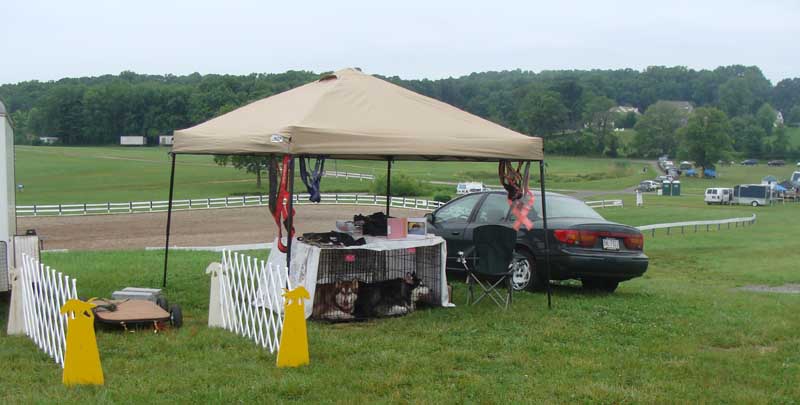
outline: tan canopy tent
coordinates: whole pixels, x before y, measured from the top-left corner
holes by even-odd
[[[541,198],[545,199],[542,139],[521,134],[434,99],[421,95],[355,69],[343,69],[300,87],[257,101],[193,127],[174,132],[166,238],[163,287],[166,281],[176,154],[265,155],[281,155],[351,159],[387,160],[387,217],[391,202],[391,161],[398,160],[486,161],[539,161]],[[289,195],[293,194],[294,172],[294,158],[289,165]],[[290,269],[292,238],[288,238],[287,265]],[[545,231],[547,230],[546,213],[543,209]],[[288,228],[292,228],[292,217],[288,216]],[[549,280],[549,253],[547,253],[547,267]],[[292,211],[292,197],[288,205]],[[550,300],[550,291],[548,287],[548,304]]]
[[[317,155],[344,159],[417,160],[542,160],[542,138],[526,136],[446,104],[353,69],[344,69],[302,86],[252,103],[191,128],[175,131],[173,152],[181,154],[230,154],[251,155],[272,154]]]

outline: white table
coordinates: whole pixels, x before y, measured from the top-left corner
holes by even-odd
[[[445,239],[429,233],[425,238],[388,239],[384,237],[363,236],[367,242],[365,245],[344,247],[319,247],[295,240],[292,244],[292,254],[291,267],[289,271],[289,281],[291,288],[301,285],[309,292],[311,299],[305,306],[306,319],[311,316],[313,309],[313,301],[318,280],[320,252],[324,249],[365,249],[379,251],[414,248],[439,245],[441,247],[440,286],[434,286],[440,288],[441,306],[451,306],[447,285],[445,266],[447,254]],[[277,237],[268,257],[269,266],[275,266],[286,267],[286,254],[277,249]],[[319,280],[323,282],[333,282],[333,280]]]

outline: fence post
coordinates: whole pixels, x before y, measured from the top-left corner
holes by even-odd
[[[210,197],[208,197],[207,200],[207,208],[211,208]]]
[[[152,212],[153,210],[153,202],[151,199],[149,202],[149,211]]]
[[[672,228],[668,227],[666,228],[667,232],[666,230],[667,235],[670,235],[670,229]]]
[[[88,214],[87,209],[87,204],[85,203],[84,202],[83,207],[84,215]]]
[[[107,213],[109,213],[110,215],[111,211],[110,202],[107,202]]]
[[[227,195],[225,198],[225,206],[228,207],[229,201],[229,199]]]
[[[58,205],[59,215],[62,215],[62,205],[60,204]]]
[[[133,212],[132,209],[132,201],[129,201],[129,212]]]

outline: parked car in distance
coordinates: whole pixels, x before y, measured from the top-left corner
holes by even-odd
[[[661,185],[661,184],[662,183],[651,180],[645,180],[640,182],[639,187],[640,191],[654,191],[658,189]]]
[[[541,200],[538,191],[535,195],[534,205],[527,216],[534,226],[530,231],[521,226],[517,237],[512,284],[516,290],[542,288],[547,282],[545,271],[545,236],[550,246],[551,280],[580,279],[585,288],[613,292],[620,282],[642,276],[647,269],[649,260],[643,251],[644,236],[638,229],[606,220],[581,200],[555,193],[547,193],[548,234],[545,235],[541,215]],[[463,266],[455,261],[458,251],[468,252],[471,248],[474,228],[484,225],[497,224],[511,226],[517,220],[509,208],[506,193],[497,191],[468,194],[453,200],[426,216],[429,226],[427,230],[446,239],[448,270],[463,270]]]
[[[707,188],[705,191],[704,200],[708,205],[715,204],[731,204],[733,199],[733,188]]]
[[[758,164],[758,160],[756,159],[747,159],[745,160],[744,160],[739,164],[749,166]]]
[[[785,161],[783,160],[772,160],[767,162],[768,166],[783,166],[785,165]]]
[[[482,182],[464,182],[462,183],[458,183],[456,193],[459,194],[466,194],[485,191],[488,191],[488,187],[487,189]]]

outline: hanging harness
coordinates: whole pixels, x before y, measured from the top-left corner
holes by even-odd
[[[315,162],[313,171],[310,174],[307,170],[306,158],[299,158],[300,164],[300,176],[302,181],[305,185],[309,194],[309,201],[316,203],[321,201],[320,183],[324,172],[324,166],[325,158],[321,157],[318,157]],[[308,165],[310,166],[310,157]]]
[[[293,238],[295,233],[294,227],[289,228],[289,224],[288,220],[290,216],[294,216],[296,210],[292,209],[290,213],[288,206],[290,198],[290,194],[288,190],[289,174],[289,167],[292,157],[285,155],[283,161],[280,185],[275,188],[276,183],[273,179],[273,172],[276,176],[277,167],[274,171],[271,163],[270,168],[270,209],[278,227],[278,249],[285,254],[288,250],[282,239],[282,228],[285,227],[289,238]],[[273,199],[273,189],[276,197]],[[273,208],[273,201],[275,203]]]
[[[514,230],[518,230],[524,225],[526,229],[530,230],[533,228],[533,224],[528,217],[529,212],[534,203],[534,195],[529,189],[529,178],[530,162],[524,162],[520,161],[515,168],[512,162],[507,160],[501,160],[499,163],[498,172],[501,184],[507,192],[508,201],[511,211],[515,215],[516,220],[512,226]]]

